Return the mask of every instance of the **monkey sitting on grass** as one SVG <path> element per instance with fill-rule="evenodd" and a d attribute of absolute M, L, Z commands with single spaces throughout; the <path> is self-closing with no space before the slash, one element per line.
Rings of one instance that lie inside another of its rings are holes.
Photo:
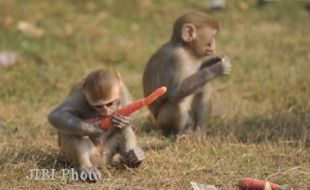
<path fill-rule="evenodd" d="M 72 89 L 68 97 L 48 115 L 48 121 L 58 130 L 60 150 L 65 159 L 71 163 L 78 165 L 80 172 L 87 173 L 87 181 L 98 181 L 101 177 L 100 168 L 107 164 L 112 164 L 113 158 L 116 154 L 120 155 L 124 163 L 129 167 L 138 167 L 144 159 L 144 151 L 137 146 L 135 134 L 130 126 L 132 118 L 120 115 L 111 115 L 120 106 L 126 105 L 130 103 L 131 97 L 125 85 L 122 81 L 120 75 L 108 70 L 97 70 L 92 72 L 76 87 Z M 87 123 L 86 120 L 101 117 L 109 117 L 110 115 L 112 119 L 112 127 L 107 129 L 102 129 L 99 125 Z"/>
<path fill-rule="evenodd" d="M 166 136 L 177 135 L 199 131 L 203 134 L 206 134 L 208 120 L 211 113 L 211 89 L 210 82 L 215 79 L 221 76 L 229 75 L 231 71 L 231 64 L 228 56 L 208 58 L 216 52 L 216 42 L 215 37 L 219 30 L 219 25 L 217 20 L 201 12 L 188 12 L 178 18 L 174 23 L 172 35 L 169 41 L 164 44 L 152 55 L 147 64 L 143 76 L 143 82 L 144 96 L 148 95 L 160 86 L 166 86 L 168 90 L 166 94 L 153 104 L 149 105 L 149 109 L 155 120 L 157 126 Z"/>

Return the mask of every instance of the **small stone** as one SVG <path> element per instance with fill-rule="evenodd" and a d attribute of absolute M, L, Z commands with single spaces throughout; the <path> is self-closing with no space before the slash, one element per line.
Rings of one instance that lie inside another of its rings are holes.
<path fill-rule="evenodd" d="M 13 52 L 6 51 L 2 51 L 1 53 L 0 51 L 0 66 L 6 67 L 12 65 L 16 63 L 16 61 L 17 55 Z"/>
<path fill-rule="evenodd" d="M 225 0 L 212 0 L 207 7 L 206 10 L 210 12 L 213 11 L 219 10 L 224 8 L 225 6 Z"/>
<path fill-rule="evenodd" d="M 217 189 L 214 185 L 210 185 L 200 184 L 196 182 L 191 182 L 191 184 L 194 190 L 217 190 Z"/>
<path fill-rule="evenodd" d="M 44 30 L 41 28 L 40 28 L 33 23 L 24 21 L 20 21 L 17 26 L 18 30 L 19 30 L 24 34 L 27 36 L 34 37 L 42 37 L 44 34 Z"/>

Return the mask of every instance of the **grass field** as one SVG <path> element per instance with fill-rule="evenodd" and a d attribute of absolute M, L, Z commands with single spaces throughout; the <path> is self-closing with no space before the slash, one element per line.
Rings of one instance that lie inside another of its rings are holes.
<path fill-rule="evenodd" d="M 189 10 L 201 10 L 208 1 L 195 1 L 133 0 L 125 1 L 57 0 L 53 1 L 41 0 L 0 0 L 0 51 L 12 51 L 18 54 L 17 63 L 10 67 L 0 67 L 0 163 L 0 189 L 191 189 L 190 181 L 208 184 L 212 184 L 223 190 L 238 189 L 236 185 L 239 179 L 250 176 L 269 180 L 281 184 L 291 184 L 296 190 L 310 190 L 310 149 L 305 147 L 306 137 L 310 135 L 310 13 L 303 8 L 303 1 L 296 0 L 284 0 L 257 8 L 254 0 L 249 1 L 231 0 L 227 1 L 227 9 L 212 14 L 220 21 L 221 31 L 217 38 L 219 55 L 229 55 L 233 65 L 231 76 L 213 82 L 214 116 L 210 121 L 207 140 L 189 138 L 172 144 L 164 150 L 146 152 L 146 161 L 137 171 L 124 168 L 108 168 L 103 171 L 104 179 L 96 184 L 60 180 L 61 174 L 60 168 L 65 166 L 56 162 L 58 155 L 56 131 L 47 123 L 46 117 L 53 107 L 65 97 L 72 85 L 93 69 L 100 68 L 110 68 L 121 72 L 135 98 L 142 97 L 142 87 L 141 80 L 144 67 L 151 54 L 163 43 L 169 39 L 173 22 L 180 15 Z M 134 127 L 140 140 L 152 138 L 163 140 L 150 119 L 148 110 L 144 109 L 136 121 Z M 57 180 L 40 181 L 26 179 L 30 174 L 30 169 L 56 169 Z M 28 36 L 18 30 L 18 24 L 22 21 L 34 23 L 44 32 L 41 37 Z"/>

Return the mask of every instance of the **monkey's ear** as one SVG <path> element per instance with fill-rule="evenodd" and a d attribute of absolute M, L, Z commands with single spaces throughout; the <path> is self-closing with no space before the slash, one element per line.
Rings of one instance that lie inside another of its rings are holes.
<path fill-rule="evenodd" d="M 116 72 L 117 76 L 118 80 L 119 80 L 119 84 L 122 86 L 124 86 L 124 84 L 122 76 L 119 71 Z"/>
<path fill-rule="evenodd" d="M 186 42 L 190 42 L 194 39 L 195 39 L 197 35 L 196 32 L 196 27 L 192 24 L 191 24 L 185 23 L 187 24 L 184 24 L 182 28 L 182 32 L 181 37 L 182 35 L 182 40 Z"/>
<path fill-rule="evenodd" d="M 119 71 L 116 71 L 116 74 L 120 82 L 121 80 L 122 82 L 122 76 Z"/>
<path fill-rule="evenodd" d="M 84 88 L 86 84 L 86 79 L 87 77 L 86 76 L 82 78 L 80 82 L 82 88 L 84 89 Z"/>

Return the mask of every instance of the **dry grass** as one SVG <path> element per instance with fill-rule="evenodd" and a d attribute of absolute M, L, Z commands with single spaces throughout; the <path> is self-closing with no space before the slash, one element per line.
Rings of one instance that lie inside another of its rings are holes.
<path fill-rule="evenodd" d="M 221 189 L 237 189 L 236 184 L 240 178 L 250 176 L 269 180 L 282 184 L 292 184 L 296 189 L 303 190 L 310 188 L 310 150 L 304 146 L 306 137 L 310 135 L 310 77 L 309 72 L 310 52 L 310 33 L 309 12 L 305 11 L 301 1 L 284 0 L 264 7 L 256 7 L 254 1 L 229 0 L 227 10 L 213 14 L 221 21 L 221 32 L 218 38 L 219 53 L 230 55 L 233 65 L 231 78 L 214 81 L 214 115 L 208 130 L 208 139 L 201 141 L 193 137 L 173 144 L 164 150 L 147 152 L 146 161 L 136 172 L 125 168 L 107 168 L 104 172 L 104 179 L 95 185 L 61 180 L 60 168 L 70 167 L 57 162 L 58 154 L 55 132 L 46 121 L 46 115 L 68 92 L 70 86 L 92 69 L 101 67 L 115 69 L 121 72 L 135 97 L 142 97 L 141 78 L 144 66 L 151 54 L 170 37 L 171 26 L 176 17 L 188 10 L 199 9 L 204 6 L 203 2 L 193 1 L 132 0 L 119 3 L 109 0 L 99 2 L 91 1 L 38 1 L 0 0 L 0 49 L 15 51 L 19 56 L 17 65 L 7 68 L 0 68 L 0 120 L 5 126 L 0 129 L 1 138 L 0 143 L 0 189 L 191 189 L 190 182 L 195 181 L 207 184 L 214 184 Z M 161 139 L 148 116 L 148 111 L 144 110 L 136 123 L 135 129 L 142 140 L 152 137 Z M 30 170 L 36 168 L 57 169 L 58 180 L 41 181 L 27 180 Z M 42 38 L 28 37 L 16 29 L 19 21 L 34 22 L 46 32 Z"/>

